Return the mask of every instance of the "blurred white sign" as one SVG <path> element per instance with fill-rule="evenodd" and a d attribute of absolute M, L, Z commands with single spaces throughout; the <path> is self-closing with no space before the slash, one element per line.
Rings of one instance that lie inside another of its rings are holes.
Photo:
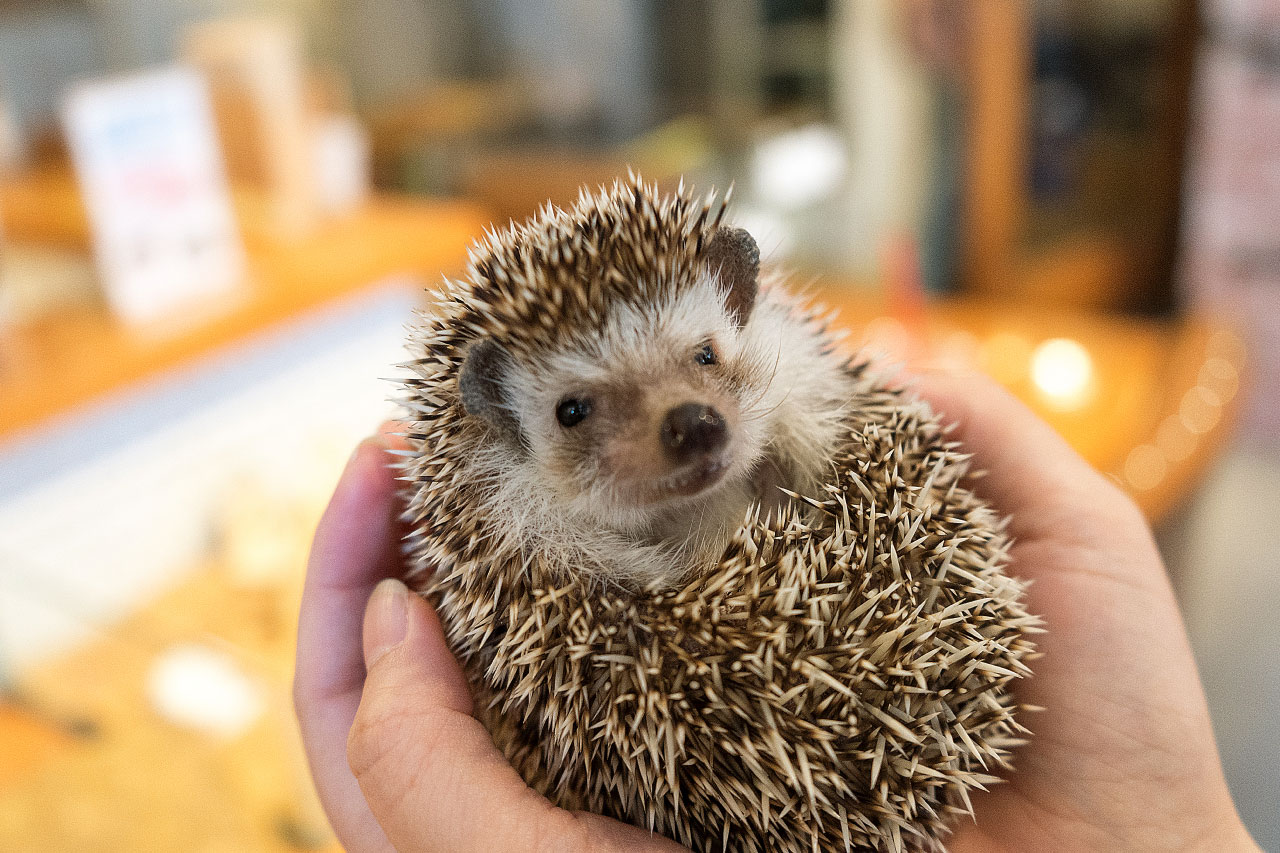
<path fill-rule="evenodd" d="M 313 122 L 313 181 L 319 204 L 325 213 L 333 215 L 345 215 L 357 210 L 369 195 L 369 140 L 363 128 L 353 115 L 327 115 Z"/>
<path fill-rule="evenodd" d="M 781 133 L 757 143 L 752 162 L 752 179 L 755 190 L 766 204 L 787 211 L 798 210 L 821 201 L 839 189 L 847 168 L 848 157 L 844 140 L 834 128 L 812 123 L 805 127 Z"/>
<path fill-rule="evenodd" d="M 124 320 L 144 322 L 165 314 L 180 304 L 233 289 L 244 279 L 244 254 L 232 212 L 206 88 L 201 78 L 190 70 L 172 69 L 119 79 L 82 84 L 71 92 L 64 111 L 67 133 L 93 233 L 96 255 L 109 304 Z"/>

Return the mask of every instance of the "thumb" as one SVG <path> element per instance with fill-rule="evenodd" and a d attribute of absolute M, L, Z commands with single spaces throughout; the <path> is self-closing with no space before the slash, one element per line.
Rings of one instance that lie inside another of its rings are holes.
<path fill-rule="evenodd" d="M 408 691 L 431 693 L 435 704 L 468 716 L 472 709 L 472 700 L 464 674 L 448 647 L 438 618 L 429 604 L 409 591 L 402 581 L 389 577 L 378 584 L 369 598 L 364 618 L 362 642 L 367 675 L 365 694 L 375 682 L 389 689 L 396 685 Z M 385 667 L 378 666 L 388 654 L 394 655 Z"/>
<path fill-rule="evenodd" d="M 471 714 L 472 701 L 462 669 L 449 651 L 439 619 L 430 605 L 395 579 L 387 579 L 376 586 L 365 611 L 363 644 L 367 674 L 361 702 L 348 739 L 348 760 L 370 808 L 395 848 L 406 853 L 422 851 L 483 851 L 639 849 L 655 844 L 654 849 L 670 849 L 665 841 L 599 817 L 559 810 L 527 786 L 494 745 L 487 731 Z"/>
<path fill-rule="evenodd" d="M 449 651 L 438 618 L 431 607 L 394 578 L 377 585 L 365 610 L 363 645 L 367 674 L 361 702 L 348 738 L 348 760 L 372 812 L 395 847 L 402 851 L 459 851 L 504 849 L 520 842 L 552 809 L 527 787 L 494 746 L 487 732 L 471 715 L 471 699 L 462 670 Z"/>

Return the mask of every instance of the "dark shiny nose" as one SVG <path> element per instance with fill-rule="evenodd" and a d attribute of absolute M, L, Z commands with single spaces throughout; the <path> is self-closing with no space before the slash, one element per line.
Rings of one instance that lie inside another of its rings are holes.
<path fill-rule="evenodd" d="M 687 462 L 720 449 L 726 442 L 728 435 L 726 424 L 722 416 L 711 407 L 692 403 L 686 403 L 670 410 L 663 420 L 660 432 L 660 440 L 667 455 L 675 461 L 681 463 Z"/>

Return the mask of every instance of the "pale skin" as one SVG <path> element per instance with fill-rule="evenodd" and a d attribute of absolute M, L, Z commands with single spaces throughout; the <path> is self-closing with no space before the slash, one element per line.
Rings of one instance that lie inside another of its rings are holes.
<path fill-rule="evenodd" d="M 1033 678 L 1018 687 L 1019 701 L 1046 709 L 1023 717 L 1035 736 L 1015 754 L 1016 769 L 1004 783 L 974 797 L 975 820 L 960 822 L 946 844 L 951 851 L 1257 851 L 1235 810 L 1224 779 L 1204 697 L 1181 618 L 1148 526 L 1131 500 L 1072 451 L 1048 426 L 991 381 L 975 376 L 924 372 L 913 384 L 944 416 L 986 475 L 974 483 L 981 495 L 1013 519 L 1012 572 L 1032 581 L 1028 604 L 1047 624 Z M 297 712 L 317 790 L 339 840 L 351 853 L 451 851 L 679 851 L 677 844 L 603 817 L 559 810 L 524 785 L 471 714 L 471 695 L 432 608 L 394 579 L 403 569 L 397 550 L 396 485 L 385 451 L 396 439 L 383 436 L 363 442 L 351 459 L 316 534 L 302 606 L 294 693 Z"/>

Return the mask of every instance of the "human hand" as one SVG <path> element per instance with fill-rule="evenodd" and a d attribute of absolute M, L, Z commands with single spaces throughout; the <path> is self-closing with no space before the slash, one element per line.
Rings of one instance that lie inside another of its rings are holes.
<path fill-rule="evenodd" d="M 351 459 L 315 534 L 300 614 L 294 699 L 304 744 L 320 799 L 341 844 L 352 853 L 399 850 L 403 853 L 490 851 L 678 851 L 684 848 L 646 831 L 595 815 L 560 810 L 528 788 L 495 747 L 485 729 L 471 715 L 471 697 L 461 669 L 448 650 L 440 623 L 430 605 L 394 578 L 402 574 L 396 484 L 387 451 L 396 440 L 386 435 L 362 443 Z"/>
<path fill-rule="evenodd" d="M 1036 639 L 1043 656 L 1033 664 L 1034 676 L 1016 686 L 1019 701 L 1046 709 L 1021 719 L 1034 733 L 1028 745 L 1016 750 L 1009 782 L 973 796 L 976 821 L 960 823 L 947 846 L 954 853 L 974 851 L 1092 851 L 1257 850 L 1238 816 L 1225 783 L 1201 684 L 1174 596 L 1149 528 L 1135 504 L 1105 477 L 1095 471 L 1048 426 L 1005 391 L 984 377 L 926 372 L 913 386 L 947 421 L 959 424 L 955 435 L 986 475 L 974 483 L 979 494 L 1011 519 L 1011 572 L 1030 581 L 1027 610 L 1044 617 L 1046 633 Z"/>
<path fill-rule="evenodd" d="M 983 850 L 1256 850 L 1230 802 L 1203 694 L 1175 600 L 1146 523 L 1132 501 L 1084 462 L 1045 424 L 995 384 L 975 376 L 925 374 L 914 386 L 947 420 L 960 423 L 957 435 L 987 473 L 976 489 L 999 510 L 1012 516 L 1012 572 L 1032 581 L 1028 608 L 1046 619 L 1035 676 L 1018 686 L 1019 701 L 1048 709 L 1027 721 L 1036 736 L 1014 755 L 1017 768 L 1007 783 L 973 797 L 976 821 L 959 824 L 948 846 L 955 853 Z M 302 612 L 295 696 L 317 787 L 338 836 L 351 851 L 390 850 L 389 836 L 401 850 L 574 849 L 681 849 L 666 841 L 596 816 L 561 812 L 526 788 L 469 714 L 470 694 L 430 606 L 396 586 L 384 585 L 368 600 L 376 581 L 402 570 L 396 549 L 394 488 L 381 444 L 365 444 L 351 462 L 316 536 Z M 403 604 L 404 640 L 390 640 Z M 363 656 L 359 639 L 362 609 L 368 599 Z M 343 745 L 350 730 L 350 767 Z"/>

